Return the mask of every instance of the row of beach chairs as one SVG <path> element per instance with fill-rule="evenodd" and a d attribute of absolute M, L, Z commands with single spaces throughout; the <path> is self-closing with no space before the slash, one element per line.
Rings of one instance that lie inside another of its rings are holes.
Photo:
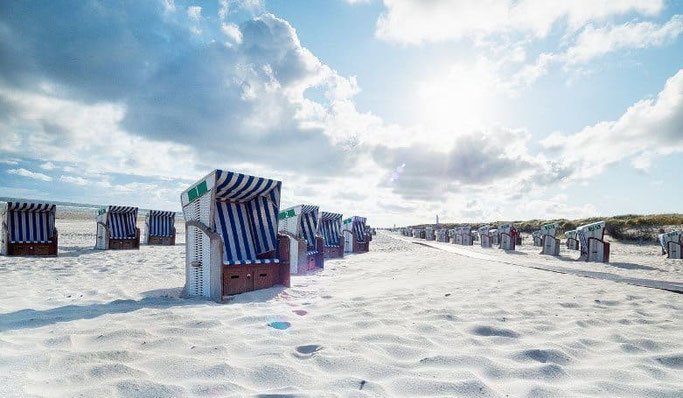
<path fill-rule="evenodd" d="M 404 236 L 463 245 L 473 245 L 475 240 L 480 240 L 481 247 L 488 248 L 495 246 L 508 251 L 515 250 L 516 245 L 521 245 L 521 236 L 512 223 L 506 223 L 493 228 L 488 225 L 480 227 L 475 232 L 470 226 L 458 227 L 451 229 L 435 229 L 431 227 L 419 228 L 402 228 L 398 231 Z M 595 262 L 609 262 L 610 252 L 610 244 L 604 240 L 606 222 L 600 221 L 580 226 L 575 230 L 565 231 L 566 247 L 570 250 L 580 251 L 579 260 Z M 548 223 L 532 233 L 533 245 L 542 248 L 540 254 L 559 256 L 561 241 L 556 235 L 560 227 L 558 223 Z M 673 231 L 658 235 L 663 255 L 673 259 L 683 259 L 683 231 Z"/>
<path fill-rule="evenodd" d="M 324 268 L 324 258 L 342 258 L 345 253 L 361 253 L 369 251 L 369 244 L 375 232 L 364 217 L 356 216 L 344 219 L 342 214 L 320 211 L 318 206 L 303 204 L 280 210 L 281 182 L 223 170 L 215 170 L 181 193 L 181 201 L 186 230 L 186 273 L 185 296 L 205 297 L 220 301 L 227 296 L 281 284 L 289 287 L 291 274 L 299 274 Z M 8 255 L 58 255 L 58 234 L 55 225 L 56 204 L 43 203 L 9 202 L 2 216 L 2 253 Z M 140 249 L 140 229 L 136 226 L 139 208 L 123 206 L 108 206 L 98 211 L 95 249 L 110 250 Z M 144 243 L 150 245 L 176 245 L 175 212 L 152 210 L 146 215 Z"/>

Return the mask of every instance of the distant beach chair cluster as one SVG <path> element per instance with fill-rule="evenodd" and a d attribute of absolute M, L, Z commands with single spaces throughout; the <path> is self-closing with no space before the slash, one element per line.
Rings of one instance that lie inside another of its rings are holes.
<path fill-rule="evenodd" d="M 472 246 L 474 241 L 479 240 L 481 248 L 490 248 L 496 246 L 507 251 L 514 251 L 517 245 L 522 245 L 522 238 L 518 229 L 511 223 L 505 223 L 495 227 L 484 225 L 475 230 L 470 226 L 460 226 L 449 229 L 436 229 L 432 227 L 416 228 L 396 228 L 392 230 L 406 237 L 429 240 L 429 236 L 434 233 L 438 242 L 448 242 L 459 245 Z M 590 262 L 609 262 L 610 256 L 610 243 L 604 240 L 606 222 L 600 221 L 580 226 L 574 230 L 565 231 L 565 245 L 567 249 L 581 251 L 578 260 Z M 561 240 L 557 235 L 560 229 L 560 223 L 550 223 L 542 225 L 539 229 L 532 232 L 533 246 L 541 247 L 541 254 L 556 256 L 560 255 Z M 673 259 L 683 259 L 683 231 L 672 231 L 658 235 L 663 255 Z"/>

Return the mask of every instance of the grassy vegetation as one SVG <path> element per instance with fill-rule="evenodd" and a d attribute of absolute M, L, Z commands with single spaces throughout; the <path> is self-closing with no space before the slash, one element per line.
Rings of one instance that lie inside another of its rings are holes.
<path fill-rule="evenodd" d="M 683 228 L 683 214 L 677 213 L 672 214 L 634 215 L 622 215 L 611 217 L 597 217 L 571 220 L 563 219 L 512 221 L 515 226 L 523 232 L 530 233 L 545 224 L 556 222 L 560 224 L 560 233 L 566 231 L 575 229 L 579 226 L 598 221 L 606 221 L 606 233 L 615 239 L 622 240 L 657 240 L 657 235 L 671 229 L 678 229 Z M 465 223 L 463 224 L 442 224 L 442 228 L 452 228 L 456 226 L 469 226 L 476 228 L 487 224 L 481 223 Z M 487 225 L 497 225 L 511 221 L 495 221 Z M 433 224 L 414 225 L 413 227 L 435 226 Z"/>

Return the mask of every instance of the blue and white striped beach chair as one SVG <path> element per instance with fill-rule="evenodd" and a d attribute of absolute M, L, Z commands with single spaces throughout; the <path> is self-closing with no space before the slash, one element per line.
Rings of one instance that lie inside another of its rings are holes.
<path fill-rule="evenodd" d="M 55 222 L 56 205 L 47 203 L 19 202 L 8 202 L 2 214 L 2 228 L 0 232 L 1 246 L 2 253 L 8 255 L 57 255 L 58 249 L 58 235 Z"/>
<path fill-rule="evenodd" d="M 343 232 L 345 241 L 344 250 L 347 253 L 360 253 L 369 251 L 369 243 L 365 232 L 366 218 L 357 216 L 353 216 L 343 221 Z"/>
<path fill-rule="evenodd" d="M 181 202 L 186 223 L 186 282 L 184 291 L 187 296 L 201 296 L 220 301 L 227 296 L 270 287 L 279 284 L 289 286 L 289 248 L 284 236 L 278 236 L 278 217 L 280 201 L 281 182 L 223 170 L 214 170 L 181 194 Z"/>
<path fill-rule="evenodd" d="M 176 232 L 175 225 L 175 221 L 176 213 L 172 211 L 168 211 L 150 210 L 145 218 L 145 223 L 146 229 L 144 242 L 149 245 L 175 245 Z"/>
<path fill-rule="evenodd" d="M 322 237 L 318 236 L 319 220 L 319 210 L 318 206 L 310 205 L 297 205 L 281 211 L 279 215 L 279 231 L 288 237 L 290 248 L 290 273 L 300 274 L 318 269 L 324 268 L 324 243 Z"/>
<path fill-rule="evenodd" d="M 108 206 L 98 211 L 97 222 L 97 227 L 96 248 L 103 250 L 116 250 L 139 249 L 140 245 L 140 231 L 137 225 L 138 208 L 127 206 Z"/>
<path fill-rule="evenodd" d="M 325 212 L 321 212 L 320 215 L 319 227 L 319 232 L 322 236 L 324 241 L 324 258 L 343 258 L 344 252 L 344 240 L 342 234 L 342 224 L 343 216 L 341 213 Z"/>

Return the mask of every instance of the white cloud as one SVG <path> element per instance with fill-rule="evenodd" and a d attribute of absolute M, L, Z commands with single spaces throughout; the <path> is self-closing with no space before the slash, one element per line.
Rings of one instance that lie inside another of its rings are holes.
<path fill-rule="evenodd" d="M 51 162 L 46 162 L 42 164 L 41 165 L 40 167 L 45 170 L 53 170 L 57 167 Z"/>
<path fill-rule="evenodd" d="M 231 45 L 236 44 L 240 44 L 242 41 L 242 34 L 237 25 L 233 23 L 227 23 L 223 22 L 221 26 L 223 33 L 227 36 L 229 40 L 228 44 Z"/>
<path fill-rule="evenodd" d="M 17 159 L 0 159 L 0 164 L 11 165 L 18 165 L 20 161 Z"/>
<path fill-rule="evenodd" d="M 82 186 L 85 186 L 89 184 L 89 181 L 84 178 L 80 177 L 61 175 L 59 181 L 74 184 Z"/>
<path fill-rule="evenodd" d="M 187 14 L 190 19 L 197 21 L 201 19 L 201 15 L 202 7 L 198 6 L 190 6 L 188 7 L 187 8 Z"/>
<path fill-rule="evenodd" d="M 613 16 L 634 12 L 644 15 L 656 15 L 663 9 L 663 0 L 576 0 L 558 1 L 536 0 L 433 0 L 429 1 L 415 0 L 384 0 L 386 11 L 377 21 L 377 36 L 386 40 L 409 44 L 416 44 L 432 41 L 458 40 L 464 38 L 482 39 L 494 35 L 518 33 L 538 38 L 547 36 L 553 26 L 562 21 L 566 21 L 569 31 L 576 31 L 590 21 L 601 21 Z"/>
<path fill-rule="evenodd" d="M 590 25 L 586 26 L 575 38 L 570 38 L 574 41 L 565 51 L 556 53 L 541 53 L 533 64 L 526 65 L 513 75 L 511 79 L 511 87 L 519 88 L 531 85 L 538 79 L 550 72 L 550 68 L 556 65 L 563 65 L 565 70 L 570 70 L 587 64 L 596 58 L 604 55 L 622 50 L 647 48 L 664 46 L 672 42 L 683 33 L 683 15 L 675 15 L 663 25 L 651 22 L 633 22 L 617 25 L 609 25 L 597 28 Z"/>
<path fill-rule="evenodd" d="M 579 64 L 586 63 L 596 57 L 622 49 L 637 49 L 663 45 L 672 41 L 683 32 L 683 15 L 675 15 L 665 24 L 658 24 L 650 22 L 628 23 L 620 25 L 596 28 L 591 25 L 587 26 L 578 36 L 575 43 L 566 52 L 563 58 L 567 64 Z"/>
<path fill-rule="evenodd" d="M 570 135 L 554 133 L 542 141 L 542 145 L 547 149 L 556 151 L 562 156 L 563 160 L 575 170 L 575 176 L 581 178 L 589 178 L 600 174 L 609 165 L 625 159 L 631 160 L 633 167 L 647 169 L 657 156 L 683 152 L 683 68 L 668 80 L 656 98 L 638 101 L 626 110 L 624 114 L 616 121 L 605 121 L 586 127 L 578 133 Z"/>
<path fill-rule="evenodd" d="M 28 178 L 49 182 L 52 181 L 52 177 L 46 175 L 38 172 L 33 172 L 23 168 L 19 168 L 17 169 L 11 169 L 7 170 L 8 174 L 16 175 Z"/>

